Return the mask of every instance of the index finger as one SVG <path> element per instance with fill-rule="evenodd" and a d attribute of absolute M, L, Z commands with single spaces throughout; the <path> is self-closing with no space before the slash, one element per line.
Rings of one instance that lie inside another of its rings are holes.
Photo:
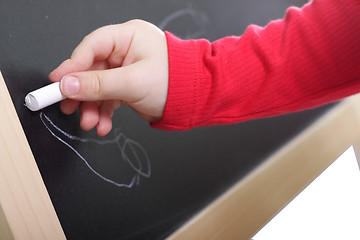
<path fill-rule="evenodd" d="M 110 25 L 98 29 L 86 36 L 74 50 L 70 58 L 66 60 L 57 67 L 54 71 L 50 73 L 49 78 L 53 82 L 60 81 L 63 76 L 70 73 L 85 71 L 89 70 L 91 68 L 95 61 L 100 61 L 108 59 L 114 52 L 115 49 L 120 53 L 119 55 L 125 56 L 126 52 L 122 53 L 127 50 L 127 46 L 121 47 L 123 44 L 121 40 L 119 42 L 119 25 Z"/>

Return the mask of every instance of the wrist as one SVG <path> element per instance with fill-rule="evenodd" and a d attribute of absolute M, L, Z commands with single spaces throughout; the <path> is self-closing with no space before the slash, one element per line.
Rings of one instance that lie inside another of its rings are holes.
<path fill-rule="evenodd" d="M 188 130 L 193 126 L 198 95 L 197 93 L 199 85 L 198 80 L 199 73 L 198 60 L 198 52 L 196 48 L 196 40 L 183 40 L 176 37 L 169 32 L 165 32 L 167 41 L 168 55 L 169 77 L 167 98 L 162 117 L 156 122 L 151 124 L 152 127 L 165 130 Z"/>

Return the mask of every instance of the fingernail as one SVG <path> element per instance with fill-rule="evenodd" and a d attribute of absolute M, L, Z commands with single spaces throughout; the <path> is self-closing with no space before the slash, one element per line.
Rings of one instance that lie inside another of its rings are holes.
<path fill-rule="evenodd" d="M 66 76 L 62 78 L 61 83 L 61 89 L 63 93 L 67 96 L 73 96 L 78 94 L 80 90 L 80 83 L 79 79 L 73 76 Z"/>

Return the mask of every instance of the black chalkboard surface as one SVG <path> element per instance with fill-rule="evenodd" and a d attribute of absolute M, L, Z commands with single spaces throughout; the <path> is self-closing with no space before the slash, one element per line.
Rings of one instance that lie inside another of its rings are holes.
<path fill-rule="evenodd" d="M 85 35 L 101 26 L 137 18 L 149 21 L 184 38 L 198 38 L 203 37 L 213 40 L 228 35 L 241 35 L 249 23 L 265 25 L 269 20 L 282 17 L 289 5 L 302 5 L 307 1 L 273 0 L 249 0 L 243 1 L 227 0 L 139 1 L 135 0 L 69 1 L 33 0 L 15 1 L 4 0 L 0 9 L 0 67 L 40 171 L 64 231 L 68 239 L 162 239 L 170 234 L 253 169 L 267 157 L 326 111 L 327 107 L 274 118 L 258 120 L 227 126 L 200 128 L 185 132 L 166 132 L 153 129 L 129 109 L 120 108 L 114 116 L 114 130 L 104 138 L 97 137 L 94 131 L 86 132 L 79 129 L 79 114 L 66 116 L 61 113 L 57 104 L 39 112 L 30 112 L 23 104 L 26 93 L 50 83 L 46 77 L 60 62 L 69 57 L 72 51 Z"/>

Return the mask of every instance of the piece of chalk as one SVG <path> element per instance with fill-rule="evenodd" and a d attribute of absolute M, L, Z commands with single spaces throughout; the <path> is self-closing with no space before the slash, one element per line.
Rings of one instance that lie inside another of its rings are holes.
<path fill-rule="evenodd" d="M 37 111 L 55 103 L 56 103 L 66 98 L 66 97 L 61 94 L 60 87 L 60 83 L 56 82 L 31 92 L 25 96 L 25 103 L 28 108 L 32 111 Z"/>

